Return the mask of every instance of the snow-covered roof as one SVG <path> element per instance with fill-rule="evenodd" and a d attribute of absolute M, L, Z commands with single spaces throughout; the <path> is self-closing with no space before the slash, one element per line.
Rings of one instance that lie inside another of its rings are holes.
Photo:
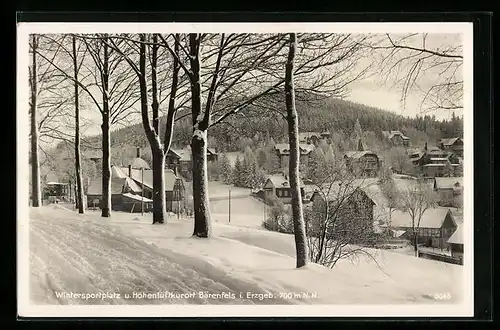
<path fill-rule="evenodd" d="M 378 155 L 371 151 L 366 150 L 364 151 L 347 151 L 344 156 L 348 158 L 358 159 L 366 155 L 372 155 L 378 157 Z"/>
<path fill-rule="evenodd" d="M 434 180 L 434 188 L 439 189 L 449 189 L 453 188 L 462 187 L 463 183 L 463 177 L 436 177 Z"/>
<path fill-rule="evenodd" d="M 445 146 L 450 146 L 454 144 L 456 142 L 460 140 L 461 142 L 461 138 L 457 137 L 455 138 L 445 138 L 441 139 L 441 143 Z"/>
<path fill-rule="evenodd" d="M 453 219 L 450 209 L 442 207 L 438 207 L 436 208 L 431 208 L 425 211 L 420 222 L 420 228 L 433 228 L 437 229 L 442 227 L 444 220 L 449 212 Z M 411 217 L 407 212 L 399 210 L 394 210 L 391 216 L 391 226 L 395 228 L 412 228 Z"/>
<path fill-rule="evenodd" d="M 127 179 L 123 178 L 111 178 L 111 194 L 121 194 L 126 184 Z M 91 181 L 87 191 L 87 195 L 98 195 L 98 196 L 102 195 L 102 178 L 97 178 Z"/>
<path fill-rule="evenodd" d="M 464 244 L 463 226 L 462 224 L 458 224 L 457 228 L 448 240 L 447 242 L 453 244 Z"/>
<path fill-rule="evenodd" d="M 122 196 L 132 199 L 135 201 L 142 201 L 146 203 L 150 203 L 154 202 L 152 200 L 145 197 L 139 196 L 141 195 L 136 195 L 129 193 L 123 193 Z"/>
<path fill-rule="evenodd" d="M 268 176 L 268 181 L 270 181 L 275 188 L 286 188 L 290 187 L 290 183 L 288 179 L 288 178 L 283 175 L 276 174 L 278 175 L 272 175 Z M 302 188 L 303 184 L 303 183 L 301 179 L 299 179 L 299 182 Z"/>
<path fill-rule="evenodd" d="M 142 177 L 142 171 L 138 169 L 131 169 L 131 178 L 138 184 L 142 183 L 148 188 L 152 189 L 153 185 L 153 171 L 149 169 L 144 171 L 144 177 Z M 165 191 L 172 191 L 178 178 L 175 174 L 173 170 L 169 169 L 164 169 L 164 173 Z M 128 168 L 122 168 L 122 171 L 128 171 Z"/>
<path fill-rule="evenodd" d="M 391 139 L 395 136 L 399 136 L 403 139 L 405 140 L 409 140 L 410 139 L 401 132 L 397 130 L 395 131 L 382 131 L 383 135 L 389 139 Z"/>

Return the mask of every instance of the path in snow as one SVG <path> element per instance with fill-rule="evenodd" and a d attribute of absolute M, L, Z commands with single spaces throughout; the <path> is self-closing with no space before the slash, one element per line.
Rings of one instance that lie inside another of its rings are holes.
<path fill-rule="evenodd" d="M 215 281 L 201 270 L 183 266 L 173 261 L 166 251 L 131 237 L 116 232 L 108 226 L 89 221 L 87 217 L 58 210 L 51 207 L 44 207 L 37 209 L 31 209 L 30 220 L 30 276 L 31 296 L 34 303 L 51 304 L 216 304 L 248 304 L 271 303 L 268 301 L 239 299 L 239 289 L 234 282 L 220 283 L 221 275 Z M 193 293 L 192 297 L 175 298 L 159 297 L 155 299 L 144 299 L 137 296 L 125 297 L 125 293 L 163 293 L 167 291 L 178 293 Z M 79 298 L 57 297 L 56 292 L 62 293 L 109 294 L 106 298 L 91 298 L 87 300 Z M 198 292 L 235 294 L 234 298 L 208 298 L 199 296 Z"/>

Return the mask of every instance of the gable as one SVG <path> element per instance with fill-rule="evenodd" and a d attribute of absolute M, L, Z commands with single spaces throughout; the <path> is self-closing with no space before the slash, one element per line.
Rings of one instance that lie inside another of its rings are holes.
<path fill-rule="evenodd" d="M 264 187 L 265 188 L 273 188 L 274 186 L 274 185 L 271 179 L 268 179 L 265 184 Z"/>

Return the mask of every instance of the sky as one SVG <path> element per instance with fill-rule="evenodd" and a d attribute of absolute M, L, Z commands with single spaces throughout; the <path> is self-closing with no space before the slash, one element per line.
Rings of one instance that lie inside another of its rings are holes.
<path fill-rule="evenodd" d="M 370 69 L 369 74 L 365 77 L 352 83 L 349 87 L 349 95 L 345 98 L 350 101 L 390 111 L 405 116 L 413 117 L 423 112 L 420 105 L 422 99 L 421 95 L 413 91 L 407 97 L 404 107 L 401 100 L 402 93 L 401 88 L 390 83 L 384 83 L 381 79 L 385 76 L 378 71 L 382 69 L 376 67 L 373 63 L 379 60 L 368 51 L 365 56 L 358 61 L 358 69 L 369 67 Z M 426 43 L 426 48 L 439 49 L 449 46 L 461 46 L 461 40 L 460 35 L 445 34 L 435 34 L 427 36 Z M 87 119 L 92 123 L 89 127 L 85 129 L 84 135 L 94 135 L 100 133 L 100 112 L 91 109 L 82 112 L 82 116 Z M 439 76 L 434 72 L 427 72 L 420 77 L 422 84 L 432 84 Z M 439 119 L 447 119 L 451 117 L 452 112 L 447 110 L 433 110 L 430 114 L 434 115 Z M 417 47 L 421 45 L 421 35 L 417 39 L 404 42 Z M 137 114 L 132 121 L 135 122 L 140 122 L 140 116 Z M 455 110 L 455 115 L 462 115 L 461 111 Z M 394 38 L 398 38 L 398 35 L 393 35 Z"/>

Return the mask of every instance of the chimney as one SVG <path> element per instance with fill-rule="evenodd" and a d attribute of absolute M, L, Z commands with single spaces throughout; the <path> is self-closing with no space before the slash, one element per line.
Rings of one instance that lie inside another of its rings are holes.
<path fill-rule="evenodd" d="M 128 176 L 131 177 L 133 176 L 131 175 L 132 173 L 132 165 L 128 165 Z"/>
<path fill-rule="evenodd" d="M 138 146 L 136 149 L 137 156 L 136 154 L 137 159 L 138 158 L 140 158 L 140 149 Z"/>

